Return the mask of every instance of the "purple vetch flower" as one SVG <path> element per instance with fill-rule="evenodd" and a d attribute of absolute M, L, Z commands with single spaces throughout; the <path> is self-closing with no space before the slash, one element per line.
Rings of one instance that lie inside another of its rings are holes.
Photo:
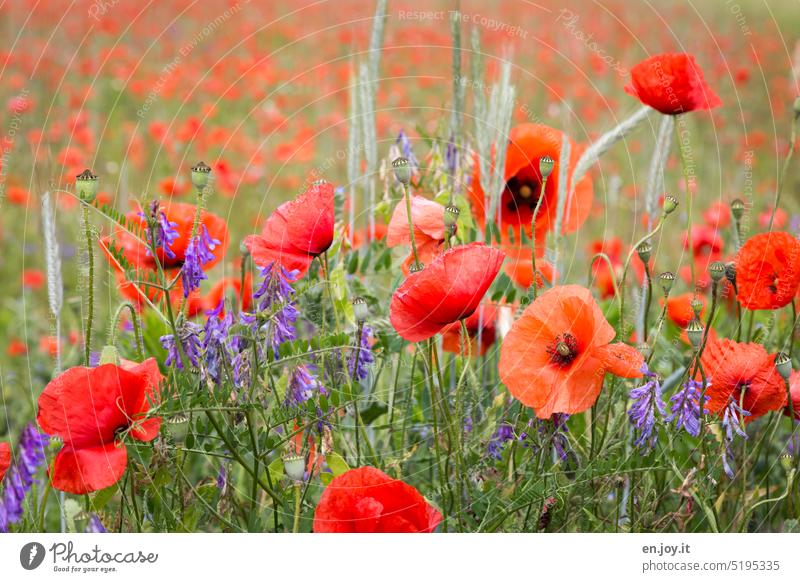
<path fill-rule="evenodd" d="M 370 365 L 374 362 L 374 358 L 371 348 L 372 329 L 365 325 L 362 330 L 360 345 L 358 349 L 351 349 L 348 361 L 348 369 L 352 378 L 359 381 L 365 379 L 368 375 Z M 358 354 L 357 369 L 356 366 L 356 354 Z"/>
<path fill-rule="evenodd" d="M 407 159 L 413 171 L 419 170 L 420 166 L 419 160 L 418 160 L 413 152 L 410 141 L 405 131 L 401 129 L 396 139 L 396 143 L 401 152 L 403 157 Z"/>
<path fill-rule="evenodd" d="M 294 369 L 289 380 L 285 401 L 289 406 L 297 406 L 301 405 L 314 397 L 315 393 L 326 395 L 327 393 L 326 389 L 316 376 L 315 372 L 310 365 L 300 364 Z"/>
<path fill-rule="evenodd" d="M 220 466 L 217 476 L 216 481 L 216 485 L 221 494 L 224 495 L 227 489 L 228 479 L 228 471 L 226 463 L 223 462 Z"/>
<path fill-rule="evenodd" d="M 107 530 L 101 521 L 97 514 L 92 513 L 85 529 L 85 533 L 107 533 Z"/>
<path fill-rule="evenodd" d="M 445 160 L 447 169 L 449 174 L 453 175 L 456 173 L 458 166 L 458 149 L 455 143 L 453 143 L 452 138 L 447 144 L 445 152 Z"/>
<path fill-rule="evenodd" d="M 651 451 L 655 447 L 658 437 L 656 421 L 663 421 L 666 417 L 666 410 L 662 395 L 662 388 L 657 374 L 650 371 L 645 362 L 641 370 L 644 376 L 648 380 L 644 385 L 634 388 L 629 394 L 629 398 L 634 401 L 628 411 L 629 420 L 634 427 L 638 435 L 633 444 L 644 453 Z"/>
<path fill-rule="evenodd" d="M 167 258 L 174 259 L 176 256 L 170 247 L 179 236 L 179 233 L 176 228 L 179 225 L 175 222 L 169 221 L 166 215 L 159 207 L 159 200 L 154 200 L 149 207 L 149 216 L 142 212 L 138 212 L 139 216 L 143 218 L 148 226 L 146 227 L 145 236 L 148 243 L 146 250 L 147 257 L 152 255 L 150 248 L 161 248 Z M 155 228 L 151 231 L 150 224 L 155 224 Z M 151 240 L 153 233 L 155 236 L 155 241 Z"/>
<path fill-rule="evenodd" d="M 289 283 L 296 281 L 298 271 L 288 271 L 284 268 L 271 263 L 260 270 L 263 280 L 261 286 L 253 295 L 258 313 L 268 315 L 268 321 L 260 328 L 265 332 L 267 339 L 267 344 L 272 347 L 276 359 L 279 353 L 279 347 L 282 343 L 296 339 L 295 323 L 299 315 L 294 302 L 294 290 Z"/>
<path fill-rule="evenodd" d="M 724 471 L 730 479 L 734 479 L 734 473 L 731 464 L 734 460 L 734 454 L 732 448 L 732 444 L 735 439 L 735 435 L 738 435 L 745 439 L 748 439 L 744 426 L 744 418 L 752 413 L 745 410 L 736 402 L 734 398 L 730 397 L 723 414 L 722 425 L 724 436 L 725 451 L 722 458 Z"/>
<path fill-rule="evenodd" d="M 554 413 L 549 420 L 533 419 L 528 423 L 529 428 L 535 421 L 538 434 L 541 441 L 547 446 L 554 449 L 560 461 L 565 461 L 569 458 L 570 448 L 566 434 L 568 433 L 567 421 L 571 415 L 563 413 Z"/>
<path fill-rule="evenodd" d="M 178 341 L 172 333 L 160 337 L 161 345 L 168 351 L 168 356 L 165 362 L 166 367 L 172 365 L 181 370 L 184 370 L 184 364 L 180 354 L 181 347 L 189 363 L 196 368 L 200 368 L 200 356 L 202 347 L 202 343 L 200 339 L 201 326 L 189 321 L 177 322 Z"/>
<path fill-rule="evenodd" d="M 225 301 L 221 300 L 218 306 L 213 310 L 206 312 L 207 320 L 203 329 L 203 337 L 202 346 L 204 355 L 201 370 L 202 375 L 217 384 L 221 383 L 222 377 L 223 364 L 231 355 L 231 339 L 229 335 L 230 328 L 233 324 L 233 316 L 230 312 L 222 314 Z"/>
<path fill-rule="evenodd" d="M 34 424 L 30 423 L 23 429 L 17 449 L 18 455 L 5 477 L 3 495 L 0 499 L 0 532 L 7 532 L 9 525 L 20 521 L 23 514 L 23 506 L 26 495 L 36 481 L 34 477 L 38 471 L 45 463 L 45 449 L 49 444 L 49 437 L 38 431 Z"/>
<path fill-rule="evenodd" d="M 212 251 L 222 243 L 217 239 L 211 238 L 205 225 L 201 223 L 200 230 L 197 236 L 193 237 L 190 241 L 185 252 L 185 261 L 181 269 L 181 277 L 183 285 L 183 291 L 184 297 L 188 297 L 191 291 L 199 288 L 201 280 L 208 279 L 203 270 L 204 265 L 214 260 L 214 255 Z"/>
<path fill-rule="evenodd" d="M 514 438 L 514 434 L 513 427 L 509 424 L 504 422 L 500 424 L 491 438 L 487 446 L 487 454 L 492 458 L 499 460 L 502 458 L 502 452 L 506 443 Z"/>
<path fill-rule="evenodd" d="M 690 379 L 683 384 L 682 389 L 675 393 L 670 399 L 671 405 L 670 409 L 671 413 L 666 422 L 671 422 L 675 421 L 675 426 L 676 430 L 684 430 L 690 435 L 695 437 L 699 436 L 700 428 L 701 407 L 700 402 L 702 391 L 702 382 Z M 706 382 L 706 388 L 712 385 L 710 379 Z M 703 406 L 703 413 L 708 413 L 707 409 Z"/>

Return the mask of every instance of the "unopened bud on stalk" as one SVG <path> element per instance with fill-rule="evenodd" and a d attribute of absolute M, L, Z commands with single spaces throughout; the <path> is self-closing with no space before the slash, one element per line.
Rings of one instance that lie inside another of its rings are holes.
<path fill-rule="evenodd" d="M 119 354 L 115 346 L 111 345 L 107 345 L 102 348 L 99 361 L 100 365 L 109 364 L 120 365 L 120 359 Z"/>
<path fill-rule="evenodd" d="M 678 205 L 678 200 L 674 197 L 670 195 L 667 195 L 664 200 L 663 207 L 663 211 L 665 216 L 670 214 L 677 209 Z"/>
<path fill-rule="evenodd" d="M 690 305 L 696 318 L 699 318 L 702 312 L 704 306 L 702 301 L 696 297 L 690 302 Z"/>
<path fill-rule="evenodd" d="M 688 338 L 693 348 L 698 349 L 701 345 L 705 329 L 702 323 L 698 318 L 694 318 L 689 323 L 686 329 Z"/>
<path fill-rule="evenodd" d="M 643 263 L 647 264 L 650 259 L 652 251 L 652 246 L 649 241 L 645 241 L 637 247 L 636 251 L 639 257 Z"/>
<path fill-rule="evenodd" d="M 196 189 L 201 190 L 208 184 L 211 172 L 211 168 L 203 162 L 201 161 L 191 168 L 191 180 Z"/>
<path fill-rule="evenodd" d="M 91 170 L 87 169 L 75 177 L 76 179 L 75 183 L 78 196 L 85 202 L 94 202 L 98 188 L 98 177 L 93 174 Z"/>
<path fill-rule="evenodd" d="M 774 364 L 776 369 L 779 374 L 783 379 L 788 381 L 790 376 L 792 372 L 792 366 L 791 359 L 785 352 L 781 352 L 776 355 Z"/>
<path fill-rule="evenodd" d="M 403 157 L 399 157 L 392 162 L 392 166 L 394 173 L 396 179 L 403 184 L 406 185 L 410 184 L 411 178 L 411 168 L 408 159 Z"/>
<path fill-rule="evenodd" d="M 742 200 L 737 198 L 732 201 L 730 205 L 732 215 L 734 216 L 735 220 L 739 221 L 742 217 L 744 213 L 745 209 L 745 205 Z"/>
<path fill-rule="evenodd" d="M 555 162 L 553 158 L 547 155 L 545 155 L 539 159 L 539 169 L 542 180 L 548 178 L 553 171 Z"/>
<path fill-rule="evenodd" d="M 664 271 L 660 276 L 661 285 L 665 296 L 668 296 L 671 290 L 673 284 L 675 280 L 675 274 L 669 271 Z"/>
<path fill-rule="evenodd" d="M 726 269 L 725 264 L 719 261 L 713 261 L 709 267 L 709 272 L 710 276 L 714 282 L 718 282 L 725 277 L 725 273 Z"/>
<path fill-rule="evenodd" d="M 352 302 L 354 313 L 355 318 L 357 322 L 362 323 L 366 321 L 369 315 L 369 311 L 368 306 L 366 300 L 362 297 L 357 297 L 352 300 Z"/>
<path fill-rule="evenodd" d="M 444 225 L 448 231 L 452 229 L 456 225 L 460 212 L 457 206 L 451 205 L 445 206 L 444 217 Z"/>
<path fill-rule="evenodd" d="M 794 470 L 793 455 L 789 453 L 783 453 L 780 457 L 780 463 L 784 470 L 788 473 Z"/>
<path fill-rule="evenodd" d="M 283 457 L 284 466 L 284 470 L 289 479 L 298 482 L 304 480 L 305 474 L 305 459 L 302 455 L 291 454 Z"/>

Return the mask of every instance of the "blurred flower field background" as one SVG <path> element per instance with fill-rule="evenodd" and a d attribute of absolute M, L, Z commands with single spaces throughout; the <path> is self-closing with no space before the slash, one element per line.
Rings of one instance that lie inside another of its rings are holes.
<path fill-rule="evenodd" d="M 796 345 L 800 274 L 800 175 L 795 154 L 800 108 L 800 16 L 791 0 L 635 2 L 344 1 L 56 2 L 6 2 L 0 8 L 4 42 L 0 51 L 0 241 L 0 531 L 139 532 L 696 532 L 799 531 L 800 357 Z"/>

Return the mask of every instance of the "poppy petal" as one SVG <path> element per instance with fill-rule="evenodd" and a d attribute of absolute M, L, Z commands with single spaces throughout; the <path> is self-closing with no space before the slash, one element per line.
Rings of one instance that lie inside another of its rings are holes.
<path fill-rule="evenodd" d="M 127 451 L 125 446 L 120 446 L 112 442 L 104 445 L 76 449 L 66 446 L 55 457 L 51 473 L 53 487 L 58 490 L 78 495 L 84 494 L 106 488 L 119 481 L 125 470 L 127 463 Z"/>

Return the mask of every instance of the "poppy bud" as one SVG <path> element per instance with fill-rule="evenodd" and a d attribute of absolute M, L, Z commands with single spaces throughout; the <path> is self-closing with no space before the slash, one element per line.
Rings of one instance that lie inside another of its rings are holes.
<path fill-rule="evenodd" d="M 702 341 L 705 329 L 698 317 L 691 320 L 686 329 L 688 338 L 691 344 L 695 349 L 699 348 Z"/>
<path fill-rule="evenodd" d="M 98 188 L 98 177 L 92 173 L 90 169 L 86 169 L 81 174 L 77 175 L 75 183 L 77 193 L 81 199 L 86 202 L 93 202 L 95 198 Z"/>
<path fill-rule="evenodd" d="M 368 306 L 366 300 L 362 297 L 357 297 L 352 300 L 352 303 L 355 317 L 358 322 L 362 323 L 367 320 L 369 315 L 369 311 Z"/>
<path fill-rule="evenodd" d="M 664 215 L 668 215 L 672 213 L 678 206 L 678 201 L 674 196 L 668 195 L 664 198 L 663 209 Z"/>
<path fill-rule="evenodd" d="M 460 213 L 460 211 L 456 206 L 452 205 L 445 206 L 444 219 L 444 223 L 445 227 L 449 230 L 455 226 Z"/>
<path fill-rule="evenodd" d="M 788 453 L 783 453 L 780 457 L 780 463 L 784 470 L 788 473 L 793 470 L 793 455 Z"/>
<path fill-rule="evenodd" d="M 636 250 L 638 255 L 642 262 L 646 264 L 649 260 L 651 256 L 652 250 L 652 246 L 649 241 L 645 241 L 638 246 Z"/>
<path fill-rule="evenodd" d="M 788 380 L 792 372 L 792 364 L 791 359 L 785 352 L 781 352 L 776 355 L 774 364 L 776 369 L 779 374 L 784 380 Z"/>
<path fill-rule="evenodd" d="M 100 365 L 106 364 L 110 364 L 119 365 L 120 361 L 119 355 L 117 349 L 112 345 L 107 345 L 109 346 L 104 346 L 101 352 L 99 361 Z"/>
<path fill-rule="evenodd" d="M 250 255 L 250 251 L 249 250 L 245 244 L 242 240 L 240 243 L 240 253 L 241 251 L 243 257 L 242 260 L 244 260 Z"/>
<path fill-rule="evenodd" d="M 741 219 L 744 213 L 745 208 L 745 204 L 742 200 L 737 198 L 732 201 L 730 205 L 731 211 L 734 217 L 737 221 Z"/>
<path fill-rule="evenodd" d="M 211 171 L 210 167 L 201 161 L 191 168 L 191 180 L 193 185 L 199 190 L 205 187 L 208 183 Z"/>
<path fill-rule="evenodd" d="M 539 159 L 539 168 L 540 174 L 542 179 L 547 179 L 552 172 L 553 171 L 555 162 L 553 158 L 548 155 L 545 155 Z"/>
<path fill-rule="evenodd" d="M 406 158 L 398 157 L 392 162 L 392 166 L 394 173 L 396 179 L 404 185 L 409 185 L 411 178 L 411 170 L 409 162 Z"/>
<path fill-rule="evenodd" d="M 284 466 L 284 470 L 289 479 L 296 481 L 303 481 L 305 474 L 305 460 L 304 456 L 291 454 L 283 457 Z"/>
<path fill-rule="evenodd" d="M 665 296 L 668 296 L 671 290 L 673 284 L 675 280 L 675 274 L 669 271 L 661 273 L 660 278 L 662 289 Z"/>
<path fill-rule="evenodd" d="M 696 297 L 691 301 L 690 305 L 694 313 L 696 318 L 699 318 L 702 312 L 704 306 L 702 301 Z"/>
<path fill-rule="evenodd" d="M 725 271 L 726 269 L 724 263 L 717 261 L 713 261 L 709 267 L 709 273 L 711 277 L 714 282 L 719 282 L 725 275 Z"/>

